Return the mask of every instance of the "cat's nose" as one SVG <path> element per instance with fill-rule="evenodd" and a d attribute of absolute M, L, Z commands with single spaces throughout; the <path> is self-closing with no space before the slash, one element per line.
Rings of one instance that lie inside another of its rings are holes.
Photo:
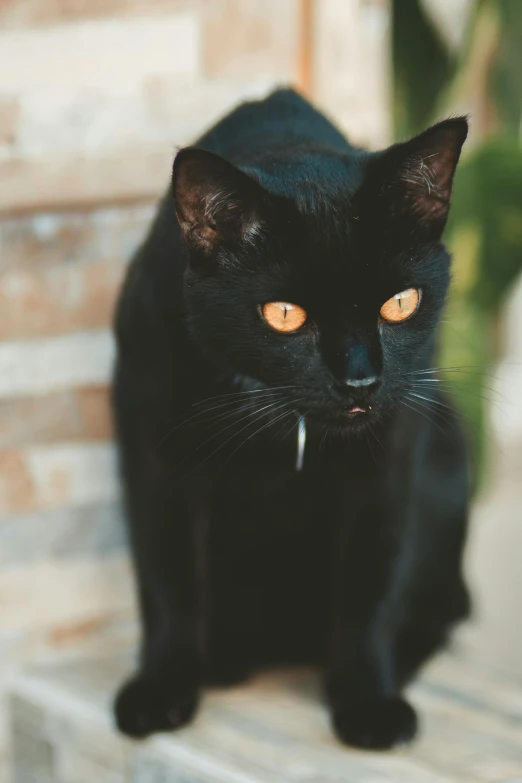
<path fill-rule="evenodd" d="M 379 378 L 375 375 L 370 376 L 362 378 L 345 378 L 345 384 L 350 387 L 357 388 L 364 388 L 373 386 L 379 384 Z"/>
<path fill-rule="evenodd" d="M 352 390 L 369 391 L 378 384 L 380 379 L 377 367 L 376 357 L 372 356 L 366 345 L 360 342 L 350 342 L 345 349 L 345 358 L 343 378 L 344 384 Z"/>

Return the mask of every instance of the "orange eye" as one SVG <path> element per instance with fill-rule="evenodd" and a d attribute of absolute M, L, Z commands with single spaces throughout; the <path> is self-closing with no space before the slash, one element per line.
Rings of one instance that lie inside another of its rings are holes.
<path fill-rule="evenodd" d="M 386 321 L 394 323 L 403 321 L 413 315 L 417 309 L 420 299 L 420 294 L 418 290 L 414 288 L 410 288 L 399 293 L 392 297 L 383 304 L 380 310 L 381 317 Z"/>
<path fill-rule="evenodd" d="M 307 317 L 307 313 L 304 309 L 297 305 L 284 302 L 271 302 L 266 304 L 262 308 L 262 312 L 265 319 L 270 326 L 274 329 L 281 332 L 293 332 L 299 329 L 305 322 Z"/>

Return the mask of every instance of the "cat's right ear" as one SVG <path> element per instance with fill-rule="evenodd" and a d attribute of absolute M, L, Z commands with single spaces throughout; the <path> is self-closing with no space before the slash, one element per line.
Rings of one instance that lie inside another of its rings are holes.
<path fill-rule="evenodd" d="M 380 205 L 386 217 L 401 228 L 403 236 L 415 235 L 425 239 L 440 239 L 448 216 L 455 172 L 462 147 L 469 131 L 466 117 L 458 117 L 437 123 L 409 141 L 394 145 L 376 158 L 374 166 L 379 186 L 375 203 Z"/>
<path fill-rule="evenodd" d="M 174 162 L 172 185 L 176 211 L 183 239 L 198 262 L 213 259 L 224 242 L 251 242 L 260 231 L 262 222 L 261 213 L 268 194 L 255 180 L 218 155 L 201 149 L 188 147 L 179 151 Z"/>

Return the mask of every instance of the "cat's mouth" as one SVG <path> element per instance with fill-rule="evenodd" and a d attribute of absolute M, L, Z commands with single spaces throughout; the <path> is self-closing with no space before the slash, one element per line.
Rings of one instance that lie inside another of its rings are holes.
<path fill-rule="evenodd" d="M 307 414 L 310 418 L 315 419 L 323 423 L 328 423 L 342 427 L 357 428 L 364 425 L 371 417 L 373 412 L 373 406 L 364 404 L 355 404 L 324 408 L 313 411 L 308 410 Z"/>

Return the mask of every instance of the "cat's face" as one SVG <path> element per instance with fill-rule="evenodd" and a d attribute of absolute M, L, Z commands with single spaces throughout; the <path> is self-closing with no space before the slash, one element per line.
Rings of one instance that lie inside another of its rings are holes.
<path fill-rule="evenodd" d="M 244 377 L 270 389 L 282 389 L 285 398 L 301 414 L 341 426 L 358 427 L 407 401 L 414 373 L 432 353 L 435 331 L 449 282 L 449 256 L 439 242 L 448 211 L 453 174 L 467 129 L 464 119 L 439 124 L 411 142 L 391 148 L 384 153 L 362 157 L 358 173 L 348 178 L 342 189 L 319 181 L 299 188 L 291 199 L 269 194 L 261 185 L 218 157 L 199 150 L 184 150 L 177 157 L 174 174 L 174 190 L 179 221 L 192 258 L 185 277 L 186 310 L 191 333 L 206 356 L 225 372 Z"/>

